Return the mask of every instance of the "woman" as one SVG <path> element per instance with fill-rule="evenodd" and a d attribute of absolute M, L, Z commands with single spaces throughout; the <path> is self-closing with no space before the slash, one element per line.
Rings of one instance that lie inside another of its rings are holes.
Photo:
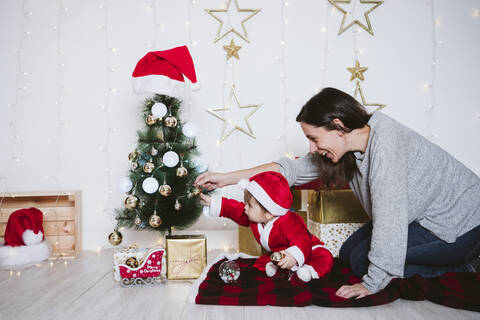
<path fill-rule="evenodd" d="M 347 182 L 372 221 L 355 232 L 343 245 L 340 251 L 340 259 L 364 282 L 353 285 L 345 285 L 338 289 L 336 295 L 346 298 L 360 298 L 380 291 L 394 278 L 410 277 L 416 274 L 425 277 L 436 277 L 448 272 L 480 272 L 480 180 L 478 176 L 446 152 L 417 133 L 379 111 L 369 115 L 357 101 L 346 93 L 333 88 L 326 88 L 306 102 L 296 119 L 310 143 L 310 153 L 296 160 L 284 158 L 254 168 L 226 173 L 207 172 L 197 178 L 196 183 L 209 189 L 213 189 L 236 183 L 242 178 L 247 178 L 259 172 L 269 170 L 278 171 L 286 177 L 290 185 L 299 185 L 320 177 L 326 187 L 333 187 Z"/>

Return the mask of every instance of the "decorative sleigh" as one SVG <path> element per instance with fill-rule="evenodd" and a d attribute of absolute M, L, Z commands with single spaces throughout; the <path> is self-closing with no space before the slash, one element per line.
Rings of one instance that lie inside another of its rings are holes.
<path fill-rule="evenodd" d="M 138 267 L 133 268 L 125 263 L 119 264 L 119 271 L 121 279 L 120 284 L 124 287 L 147 285 L 151 285 L 161 283 L 164 277 L 162 275 L 162 259 L 165 253 L 165 249 L 161 248 L 155 248 L 150 250 L 145 254 Z"/>

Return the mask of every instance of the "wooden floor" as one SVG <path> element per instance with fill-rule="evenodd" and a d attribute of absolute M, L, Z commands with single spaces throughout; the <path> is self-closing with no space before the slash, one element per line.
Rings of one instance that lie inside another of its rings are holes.
<path fill-rule="evenodd" d="M 194 305 L 186 302 L 193 281 L 168 281 L 156 286 L 136 288 L 122 288 L 112 277 L 113 264 L 112 251 L 106 250 L 101 253 L 84 251 L 77 260 L 67 260 L 67 264 L 59 260 L 51 264 L 47 262 L 31 267 L 20 272 L 0 271 L 0 320 L 11 319 L 69 319 L 178 319 L 249 319 L 326 319 L 330 320 L 341 319 L 357 320 L 366 319 L 476 319 L 480 319 L 480 313 L 466 311 L 449 308 L 424 301 L 418 302 L 399 300 L 387 305 L 375 307 L 340 309 L 312 306 L 299 308 L 293 307 L 246 307 Z M 214 258 L 211 253 L 209 259 Z"/>

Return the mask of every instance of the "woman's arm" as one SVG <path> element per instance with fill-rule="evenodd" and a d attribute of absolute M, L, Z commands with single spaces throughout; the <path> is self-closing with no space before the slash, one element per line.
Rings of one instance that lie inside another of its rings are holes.
<path fill-rule="evenodd" d="M 238 183 L 238 181 L 243 178 L 247 179 L 258 173 L 266 171 L 274 171 L 279 172 L 279 165 L 275 162 L 271 162 L 247 169 L 233 171 L 225 173 L 211 172 L 206 172 L 198 176 L 195 181 L 195 185 L 201 186 L 207 189 L 207 190 L 211 190 Z"/>

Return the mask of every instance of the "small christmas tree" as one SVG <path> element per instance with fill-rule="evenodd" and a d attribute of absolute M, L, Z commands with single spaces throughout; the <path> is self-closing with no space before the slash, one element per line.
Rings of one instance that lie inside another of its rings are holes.
<path fill-rule="evenodd" d="M 122 235 L 117 231 L 118 227 L 151 230 L 171 233 L 172 227 L 185 228 L 192 224 L 203 211 L 197 196 L 202 191 L 193 184 L 199 172 L 199 168 L 206 171 L 206 167 L 200 168 L 194 161 L 194 156 L 198 154 L 194 138 L 195 130 L 192 124 L 182 122 L 179 117 L 181 102 L 178 98 L 182 96 L 186 85 L 184 75 L 190 80 L 193 88 L 198 87 L 194 65 L 189 50 L 185 45 L 167 50 L 150 52 L 139 60 L 132 74 L 134 91 L 138 93 L 157 93 L 153 97 L 146 99 L 143 105 L 143 117 L 147 126 L 138 132 L 138 146 L 129 154 L 130 172 L 129 177 L 125 177 L 120 184 L 121 189 L 128 194 L 125 200 L 125 207 L 116 210 L 117 229 L 109 235 L 110 244 L 117 245 L 122 241 Z"/>
<path fill-rule="evenodd" d="M 177 99 L 169 96 L 156 94 L 151 98 L 146 99 L 143 105 L 143 115 L 146 125 L 144 129 L 138 131 L 138 144 L 135 150 L 129 154 L 130 173 L 128 178 L 123 179 L 120 183 L 120 188 L 128 193 L 124 208 L 116 210 L 117 227 L 126 227 L 141 230 L 152 230 L 171 233 L 171 227 L 185 228 L 195 222 L 202 212 L 202 208 L 196 196 L 202 191 L 193 184 L 199 173 L 194 161 L 195 157 L 198 153 L 194 138 L 195 130 L 191 124 L 182 122 L 179 118 L 181 102 Z"/>

